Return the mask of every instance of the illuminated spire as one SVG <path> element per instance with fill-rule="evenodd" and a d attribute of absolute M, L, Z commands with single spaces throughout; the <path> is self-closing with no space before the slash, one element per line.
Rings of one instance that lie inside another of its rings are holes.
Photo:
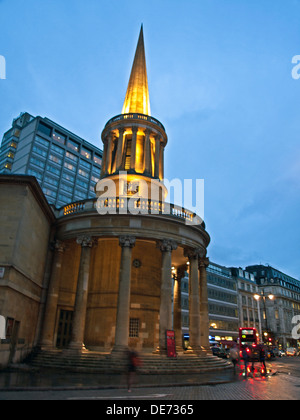
<path fill-rule="evenodd" d="M 148 115 L 150 116 L 150 105 L 149 96 L 147 75 L 145 53 L 143 30 L 143 26 L 141 26 L 139 38 L 136 51 L 132 68 L 129 82 L 123 107 L 122 114 L 133 113 L 138 113 Z"/>

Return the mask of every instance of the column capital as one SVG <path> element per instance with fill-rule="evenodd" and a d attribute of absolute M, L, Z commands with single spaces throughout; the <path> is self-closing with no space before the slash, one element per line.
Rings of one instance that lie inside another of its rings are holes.
<path fill-rule="evenodd" d="M 119 239 L 119 246 L 124 247 L 128 247 L 132 248 L 134 247 L 136 242 L 136 238 L 131 236 L 120 236 Z"/>
<path fill-rule="evenodd" d="M 152 132 L 152 130 L 148 128 L 147 127 L 144 131 L 144 132 L 146 136 L 150 136 L 150 135 Z"/>
<path fill-rule="evenodd" d="M 138 126 L 132 126 L 131 129 L 132 129 L 132 133 L 137 133 L 139 128 Z"/>
<path fill-rule="evenodd" d="M 200 258 L 203 254 L 203 250 L 200 248 L 185 248 L 184 251 L 184 256 L 188 258 L 189 260 L 194 259 Z"/>
<path fill-rule="evenodd" d="M 83 247 L 87 247 L 91 248 L 98 243 L 97 239 L 90 236 L 81 235 L 83 236 L 79 236 L 76 240 L 77 244 L 81 245 Z"/>
<path fill-rule="evenodd" d="M 119 132 L 119 135 L 123 135 L 125 131 L 125 127 L 124 127 L 121 126 L 117 128 Z"/>
<path fill-rule="evenodd" d="M 105 139 L 113 139 L 115 137 L 115 133 L 113 131 L 109 131 L 105 137 Z"/>
<path fill-rule="evenodd" d="M 56 240 L 51 243 L 51 249 L 57 252 L 62 253 L 65 251 L 66 247 L 66 246 L 63 242 L 59 240 Z"/>
<path fill-rule="evenodd" d="M 199 261 L 199 268 L 203 267 L 207 268 L 209 265 L 209 258 L 205 257 L 200 257 L 198 261 Z"/>
<path fill-rule="evenodd" d="M 173 240 L 164 239 L 159 241 L 158 242 L 157 247 L 160 248 L 161 252 L 169 252 L 177 249 L 177 243 Z"/>

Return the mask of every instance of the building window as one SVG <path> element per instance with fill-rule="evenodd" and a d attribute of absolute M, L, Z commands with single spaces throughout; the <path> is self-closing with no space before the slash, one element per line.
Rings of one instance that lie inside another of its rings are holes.
<path fill-rule="evenodd" d="M 35 139 L 36 142 L 48 148 L 49 146 L 49 141 L 46 140 L 38 136 L 36 136 Z"/>
<path fill-rule="evenodd" d="M 43 150 L 40 148 L 36 146 L 35 147 L 34 145 L 32 150 L 37 154 L 44 157 L 47 157 L 47 151 Z"/>
<path fill-rule="evenodd" d="M 52 128 L 41 122 L 40 122 L 38 127 L 38 131 L 39 131 L 44 134 L 48 136 L 49 137 L 51 137 Z"/>
<path fill-rule="evenodd" d="M 93 160 L 94 160 L 95 163 L 99 165 L 103 164 L 102 163 L 102 160 L 100 156 L 96 155 L 95 155 Z"/>
<path fill-rule="evenodd" d="M 140 320 L 137 318 L 130 318 L 129 331 L 129 337 L 134 338 L 138 338 L 139 336 L 139 328 Z"/>
<path fill-rule="evenodd" d="M 64 179 L 73 183 L 75 181 L 75 177 L 71 175 L 64 172 L 62 175 L 62 176 Z"/>
<path fill-rule="evenodd" d="M 64 154 L 64 149 L 60 148 L 62 147 L 57 146 L 54 144 L 51 145 L 51 150 L 55 151 L 57 153 L 61 156 L 65 155 Z"/>
<path fill-rule="evenodd" d="M 88 188 L 88 184 L 85 182 L 79 179 L 77 179 L 77 184 L 81 186 L 82 187 L 87 189 Z"/>
<path fill-rule="evenodd" d="M 80 160 L 80 165 L 90 170 L 92 165 L 90 163 L 83 160 Z"/>
<path fill-rule="evenodd" d="M 65 161 L 64 165 L 66 168 L 74 172 L 76 171 L 76 166 L 73 165 L 66 162 Z"/>
<path fill-rule="evenodd" d="M 81 149 L 81 155 L 87 158 L 87 159 L 91 159 L 92 154 L 90 150 L 86 149 L 83 146 Z"/>
<path fill-rule="evenodd" d="M 67 143 L 67 146 L 71 149 L 77 152 L 79 151 L 79 144 L 70 139 L 69 139 Z"/>
<path fill-rule="evenodd" d="M 58 186 L 58 180 L 55 179 L 48 176 L 46 176 L 44 180 L 45 182 L 49 183 L 49 184 L 54 186 Z"/>
<path fill-rule="evenodd" d="M 35 165 L 40 167 L 43 168 L 45 167 L 45 162 L 41 161 L 38 159 L 31 157 L 30 162 Z"/>
<path fill-rule="evenodd" d="M 78 157 L 71 153 L 67 151 L 66 153 L 66 157 L 73 161 L 77 163 L 78 161 Z"/>
<path fill-rule="evenodd" d="M 67 184 L 62 183 L 61 185 L 61 189 L 68 192 L 73 193 L 73 187 L 71 186 L 65 185 Z"/>
<path fill-rule="evenodd" d="M 57 164 L 61 165 L 62 163 L 62 159 L 54 155 L 50 154 L 49 156 L 49 160 L 50 160 Z"/>
<path fill-rule="evenodd" d="M 85 171 L 81 169 L 79 169 L 78 172 L 80 175 L 86 178 L 90 177 L 89 176 L 89 174 Z"/>
<path fill-rule="evenodd" d="M 60 175 L 60 170 L 50 165 L 47 165 L 47 171 L 48 171 L 54 174 L 59 175 Z"/>
<path fill-rule="evenodd" d="M 50 197 L 55 198 L 56 198 L 56 194 L 57 196 L 56 192 L 48 188 L 43 188 L 43 190 L 44 194 Z"/>
<path fill-rule="evenodd" d="M 62 144 L 65 144 L 66 138 L 66 136 L 58 132 L 54 132 L 52 136 L 53 138 L 53 139 Z"/>
<path fill-rule="evenodd" d="M 28 175 L 35 176 L 38 180 L 42 180 L 43 177 L 42 174 L 35 170 L 30 168 L 28 171 Z"/>

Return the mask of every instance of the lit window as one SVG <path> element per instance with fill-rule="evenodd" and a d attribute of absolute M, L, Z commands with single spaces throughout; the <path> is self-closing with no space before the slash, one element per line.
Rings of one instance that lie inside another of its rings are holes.
<path fill-rule="evenodd" d="M 66 162 L 65 161 L 64 165 L 66 168 L 70 170 L 75 172 L 76 171 L 76 167 L 73 165 Z"/>
<path fill-rule="evenodd" d="M 82 155 L 88 159 L 91 159 L 91 151 L 88 150 L 82 147 L 81 151 L 81 155 Z"/>
<path fill-rule="evenodd" d="M 83 170 L 81 169 L 79 169 L 78 172 L 81 176 L 88 178 L 89 176 L 89 174 Z"/>
<path fill-rule="evenodd" d="M 62 134 L 58 132 L 54 132 L 52 136 L 54 140 L 55 140 L 62 144 L 65 144 L 66 138 L 67 137 Z"/>
<path fill-rule="evenodd" d="M 61 159 L 58 157 L 54 155 L 50 154 L 49 159 L 54 162 L 58 164 L 62 164 L 62 159 Z"/>
<path fill-rule="evenodd" d="M 66 157 L 70 159 L 75 162 L 79 161 L 78 160 L 78 157 L 71 153 L 67 151 L 66 153 Z"/>
<path fill-rule="evenodd" d="M 102 161 L 101 157 L 100 157 L 96 155 L 95 155 L 93 160 L 94 160 L 95 163 L 99 165 L 103 164 L 102 163 Z"/>
<path fill-rule="evenodd" d="M 69 139 L 67 143 L 67 146 L 71 149 L 77 152 L 79 151 L 79 144 L 75 142 L 74 141 Z"/>

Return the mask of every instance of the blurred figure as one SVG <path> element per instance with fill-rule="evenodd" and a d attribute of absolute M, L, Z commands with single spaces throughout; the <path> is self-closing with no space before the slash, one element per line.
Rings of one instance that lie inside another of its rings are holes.
<path fill-rule="evenodd" d="M 238 361 L 239 357 L 239 352 L 238 347 L 236 342 L 234 342 L 234 343 L 230 350 L 230 355 L 234 368 L 234 373 L 236 370 L 236 365 Z"/>
<path fill-rule="evenodd" d="M 245 368 L 245 377 L 247 378 L 248 369 L 249 359 L 250 359 L 249 356 L 249 348 L 247 346 L 243 346 L 242 349 L 242 358 L 244 362 Z"/>
<path fill-rule="evenodd" d="M 133 383 L 133 381 L 136 375 L 137 369 L 140 365 L 141 367 L 141 362 L 137 352 L 133 351 L 134 350 L 129 350 L 128 353 L 128 384 L 128 392 L 131 392 L 131 387 Z"/>
<path fill-rule="evenodd" d="M 264 369 L 263 371 L 262 369 L 262 373 L 266 374 L 267 373 L 266 362 L 265 364 L 266 353 L 264 347 L 263 343 L 262 345 L 261 343 L 259 346 L 259 361 L 262 365 Z"/>

